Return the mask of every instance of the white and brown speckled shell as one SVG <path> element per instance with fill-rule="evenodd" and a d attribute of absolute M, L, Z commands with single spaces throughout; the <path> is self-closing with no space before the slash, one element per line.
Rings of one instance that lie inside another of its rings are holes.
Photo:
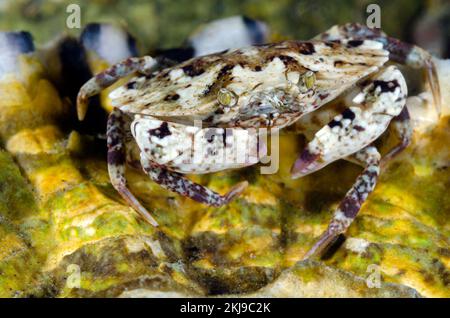
<path fill-rule="evenodd" d="M 310 112 L 338 96 L 361 79 L 378 70 L 388 59 L 388 53 L 379 42 L 367 40 L 363 41 L 354 41 L 342 40 L 333 42 L 313 41 L 309 42 L 291 41 L 251 47 L 195 58 L 173 67 L 158 72 L 150 76 L 139 76 L 132 79 L 126 84 L 113 91 L 110 95 L 113 105 L 128 113 L 145 114 L 175 121 L 202 119 L 213 126 L 232 126 L 249 127 L 266 126 L 257 119 L 261 112 L 257 108 L 263 98 L 271 98 L 281 91 L 285 94 L 281 98 L 281 106 L 277 109 L 279 121 L 272 122 L 270 126 L 284 126 L 293 122 L 302 115 Z M 314 71 L 316 78 L 315 89 L 306 94 L 299 94 L 296 86 L 300 76 L 308 70 Z M 217 94 L 220 88 L 225 88 L 237 94 L 238 101 L 235 106 L 225 111 L 217 100 Z"/>

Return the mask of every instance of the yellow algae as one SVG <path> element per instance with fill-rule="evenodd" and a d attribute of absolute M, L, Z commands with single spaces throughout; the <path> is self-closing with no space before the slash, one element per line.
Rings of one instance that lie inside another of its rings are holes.
<path fill-rule="evenodd" d="M 417 292 L 410 288 L 397 284 L 381 282 L 379 288 L 370 288 L 365 277 L 363 278 L 344 271 L 327 266 L 320 262 L 308 261 L 303 261 L 296 264 L 291 268 L 285 271 L 274 281 L 261 289 L 253 293 L 247 294 L 246 297 L 418 297 Z"/>
<path fill-rule="evenodd" d="M 0 114 L 2 121 L 5 116 L 6 112 L 13 107 L 21 107 L 21 105 L 29 105 L 31 101 L 31 97 L 27 93 L 27 91 L 22 82 L 15 80 L 7 80 L 1 82 L 0 89 L 0 93 L 2 97 L 2 111 Z"/>
<path fill-rule="evenodd" d="M 38 286 L 52 287 L 58 297 L 119 295 L 125 290 L 165 290 L 205 295 L 250 292 L 265 286 L 264 293 L 273 295 L 370 296 L 415 296 L 414 288 L 425 296 L 448 296 L 449 247 L 448 150 L 448 118 L 442 118 L 439 126 L 415 138 L 411 147 L 383 170 L 379 184 L 346 234 L 347 241 L 320 262 L 298 262 L 326 227 L 336 206 L 353 183 L 361 168 L 340 160 L 315 173 L 297 180 L 290 178 L 290 168 L 304 144 L 302 137 L 290 134 L 280 136 L 280 165 L 276 174 L 262 175 L 260 170 L 263 165 L 202 176 L 196 175 L 188 177 L 223 194 L 238 181 L 248 180 L 250 185 L 243 195 L 225 207 L 215 208 L 193 202 L 163 189 L 138 170 L 128 169 L 127 176 L 130 188 L 160 223 L 159 230 L 149 226 L 122 200 L 109 181 L 104 149 L 90 144 L 92 140 L 78 132 L 69 133 L 56 118 L 68 119 L 63 105 L 52 85 L 43 78 L 42 71 L 32 59 L 24 62 L 24 79 L 1 81 L 0 91 L 15 92 L 0 103 L 0 137 L 20 167 L 14 174 L 29 182 L 36 197 L 36 209 L 24 208 L 27 212 L 15 221 L 36 250 L 29 250 L 19 234 L 0 231 L 0 240 L 10 243 L 0 256 L 0 268 L 5 260 L 9 279 L 25 264 L 24 255 L 43 255 L 42 264 L 33 268 L 52 278 L 50 283 L 44 280 L 34 283 Z M 366 286 L 367 269 L 372 265 L 379 265 L 383 280 L 380 290 L 371 290 Z M 67 283 L 67 267 L 72 264 L 79 266 L 82 274 L 80 288 L 68 288 Z M 0 190 L 2 207 L 13 207 L 18 199 Z M 23 289 L 21 280 L 16 279 L 6 283 L 0 279 L 0 289 L 8 283 L 17 289 Z M 103 107 L 110 109 L 105 92 L 101 97 Z M 108 65 L 97 60 L 95 70 L 99 71 Z M 27 272 L 24 280 L 30 281 L 35 272 Z M 12 219 L 12 212 L 1 215 Z M 0 178 L 8 180 L 7 176 L 2 171 Z M 277 275 L 287 268 L 278 281 Z"/>
<path fill-rule="evenodd" d="M 0 218 L 0 297 L 26 297 L 31 290 L 35 290 L 37 296 L 39 292 L 39 276 L 42 266 L 39 261 L 39 257 L 24 238 L 22 233 L 18 232 L 16 228 L 1 217 Z"/>
<path fill-rule="evenodd" d="M 138 237 L 138 238 L 131 237 L 127 237 L 125 241 L 128 252 L 132 253 L 136 253 L 141 251 L 145 249 L 145 241 Z"/>
<path fill-rule="evenodd" d="M 417 176 L 422 177 L 429 176 L 433 174 L 434 173 L 434 169 L 430 164 L 422 163 L 418 162 L 418 163 L 414 165 L 414 172 Z"/>
<path fill-rule="evenodd" d="M 68 138 L 67 139 L 66 149 L 71 153 L 77 155 L 78 153 L 78 155 L 82 154 L 83 150 L 83 144 L 81 135 L 76 131 L 71 131 Z"/>
<path fill-rule="evenodd" d="M 255 204 L 276 205 L 277 201 L 276 198 L 273 193 L 270 192 L 264 189 L 257 187 L 249 186 L 243 196 L 249 203 Z"/>
<path fill-rule="evenodd" d="M 419 251 L 410 253 L 397 248 L 390 249 L 387 249 L 381 265 L 384 271 L 391 274 L 392 277 L 401 283 L 408 286 L 413 286 L 418 292 L 427 297 L 450 297 L 450 291 L 447 287 L 446 277 L 440 275 L 439 265 L 431 258 L 424 253 Z M 445 275 L 445 269 L 443 268 L 442 274 Z M 436 267 L 434 271 L 432 268 Z"/>
<path fill-rule="evenodd" d="M 0 126 L 0 132 L 3 136 L 3 138 L 7 138 L 18 132 L 22 128 L 24 129 L 44 125 L 52 122 L 63 114 L 65 110 L 61 101 L 58 93 L 51 83 L 46 80 L 37 80 L 33 86 L 33 92 L 30 92 L 23 82 L 14 79 L 6 82 L 2 81 L 0 84 L 0 93 L 2 97 L 0 117 L 0 122 L 6 123 Z"/>
<path fill-rule="evenodd" d="M 20 73 L 19 77 L 26 86 L 28 94 L 32 96 L 36 94 L 37 90 L 36 83 L 42 80 L 47 80 L 44 75 L 46 71 L 41 63 L 34 54 L 25 54 L 18 56 Z"/>
<path fill-rule="evenodd" d="M 0 259 L 3 261 L 7 260 L 7 258 L 12 256 L 22 250 L 26 248 L 26 246 L 21 238 L 16 235 L 17 234 L 11 233 L 6 234 L 0 233 L 0 247 L 1 245 L 0 254 Z"/>
<path fill-rule="evenodd" d="M 11 155 L 0 149 L 0 184 L 9 185 L 7 186 L 0 187 L 0 206 L 1 216 L 13 221 L 18 221 L 34 212 L 38 209 L 32 189 L 20 172 L 19 168 L 15 163 Z"/>
<path fill-rule="evenodd" d="M 209 259 L 204 258 L 193 262 L 192 261 L 192 266 L 194 266 L 200 268 L 213 270 L 216 266 L 210 259 Z"/>
<path fill-rule="evenodd" d="M 58 192 L 66 190 L 72 188 L 84 180 L 78 170 L 74 168 L 70 162 L 62 162 L 61 164 L 50 167 L 36 171 L 30 174 L 29 178 L 32 184 L 38 189 L 38 193 L 42 198 L 43 200 L 47 200 L 52 195 Z"/>
<path fill-rule="evenodd" d="M 36 85 L 36 94 L 31 102 L 32 106 L 34 109 L 35 113 L 48 119 L 54 118 L 60 115 L 64 112 L 64 108 L 58 92 L 50 82 L 46 80 L 40 80 Z"/>
<path fill-rule="evenodd" d="M 61 149 L 61 144 L 63 136 L 59 128 L 51 125 L 33 129 L 24 129 L 17 133 L 8 140 L 6 145 L 6 149 L 13 154 L 27 154 L 34 155 L 44 153 L 58 153 Z"/>
<path fill-rule="evenodd" d="M 72 218 L 81 215 L 87 215 L 106 205 L 113 204 L 111 203 L 115 202 L 106 197 L 94 186 L 86 182 L 84 182 L 69 190 L 54 196 L 52 200 L 48 201 L 48 207 L 52 209 L 52 214 L 57 218 L 65 218 L 63 219 Z"/>

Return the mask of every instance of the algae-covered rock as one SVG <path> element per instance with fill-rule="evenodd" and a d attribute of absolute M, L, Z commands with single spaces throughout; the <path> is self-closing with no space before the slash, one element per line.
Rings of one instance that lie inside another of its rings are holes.
<path fill-rule="evenodd" d="M 0 103 L 2 133 L 1 139 L 9 153 L 1 152 L 2 170 L 0 176 L 2 183 L 1 199 L 2 203 L 0 265 L 2 269 L 1 291 L 3 296 L 26 295 L 46 296 L 55 295 L 66 296 L 97 295 L 101 293 L 114 296 L 130 286 L 138 286 L 158 283 L 163 286 L 162 280 L 168 280 L 167 286 L 175 286 L 174 290 L 194 288 L 195 283 L 186 279 L 183 265 L 177 265 L 179 261 L 177 244 L 138 218 L 135 212 L 119 200 L 109 184 L 104 188 L 89 178 L 80 159 L 72 154 L 68 147 L 69 134 L 56 125 L 57 118 L 61 119 L 61 101 L 52 85 L 42 77 L 41 67 L 33 55 L 19 57 L 21 67 L 16 74 L 5 76 L 0 84 L 0 91 L 3 97 Z M 79 270 L 80 278 L 76 285 L 65 284 L 73 268 Z M 135 256 L 136 264 L 131 261 Z M 48 114 L 50 108 L 54 113 Z"/>
<path fill-rule="evenodd" d="M 44 295 L 88 297 L 101 296 L 163 295 L 168 296 L 241 294 L 275 296 L 416 296 L 416 290 L 423 296 L 449 296 L 449 203 L 447 193 L 449 177 L 448 164 L 449 117 L 445 116 L 431 129 L 416 134 L 412 146 L 386 168 L 376 189 L 347 233 L 345 242 L 325 262 L 299 263 L 290 270 L 284 271 L 298 262 L 327 224 L 333 209 L 353 182 L 360 168 L 349 163 L 337 162 L 314 174 L 298 180 L 290 180 L 289 167 L 304 142 L 296 135 L 282 136 L 280 140 L 280 169 L 275 175 L 261 175 L 257 167 L 202 176 L 191 176 L 196 180 L 222 193 L 238 180 L 247 179 L 251 185 L 242 196 L 226 207 L 210 208 L 164 190 L 137 171 L 130 170 L 128 176 L 132 190 L 163 225 L 156 231 L 138 218 L 134 211 L 125 205 L 110 184 L 103 154 L 92 153 L 97 141 L 67 132 L 56 125 L 57 114 L 49 116 L 39 108 L 46 107 L 59 113 L 60 101 L 55 94 L 31 90 L 32 84 L 10 79 L 1 83 L 1 88 L 20 87 L 26 95 L 17 107 L 8 99 L 2 100 L 1 109 L 9 108 L 7 120 L 16 122 L 5 130 L 2 139 L 9 153 L 2 152 L 2 184 L 9 184 L 1 190 L 2 213 L 1 288 L 4 296 Z M 379 269 L 381 288 L 371 289 L 365 283 L 372 265 Z M 32 110 L 36 116 L 36 124 L 22 121 L 29 118 L 24 112 Z M 45 82 L 41 75 L 29 77 L 28 81 Z M 26 61 L 23 68 L 36 67 Z M 22 113 L 14 118 L 14 107 Z M 34 74 L 29 68 L 23 74 Z"/>
<path fill-rule="evenodd" d="M 0 211 L 2 212 L 0 216 L 0 297 L 6 297 L 27 296 L 30 292 L 39 293 L 39 278 L 42 268 L 42 260 L 34 248 L 32 243 L 20 228 L 23 224 L 22 221 L 34 213 L 37 209 L 31 189 L 8 153 L 0 150 L 0 163 L 1 167 L 0 180 Z M 20 221 L 16 223 L 13 221 Z"/>
<path fill-rule="evenodd" d="M 246 297 L 349 297 L 406 297 L 404 298 L 418 297 L 419 295 L 414 289 L 402 285 L 390 283 L 380 283 L 376 286 L 374 281 L 369 283 L 367 279 L 363 279 L 351 273 L 327 266 L 322 263 L 311 261 L 302 261 L 282 273 L 277 280 L 256 292 L 246 295 Z"/>
<path fill-rule="evenodd" d="M 336 206 L 353 183 L 361 168 L 349 162 L 338 161 L 315 173 L 296 180 L 290 178 L 290 167 L 305 143 L 303 137 L 287 133 L 280 136 L 280 161 L 276 174 L 262 175 L 258 166 L 206 175 L 193 175 L 188 177 L 222 194 L 239 181 L 247 180 L 250 186 L 242 195 L 227 206 L 216 208 L 202 205 L 163 189 L 139 171 L 128 168 L 127 177 L 131 190 L 160 223 L 158 230 L 145 223 L 120 197 L 110 183 L 107 170 L 105 138 L 84 134 L 75 123 L 73 105 L 60 95 L 37 56 L 32 53 L 19 56 L 17 72 L 0 78 L 0 140 L 3 149 L 0 154 L 0 296 L 111 297 L 167 297 L 228 296 L 263 297 L 450 297 L 450 199 L 448 195 L 450 176 L 450 100 L 448 84 L 450 66 L 448 61 L 437 61 L 444 107 L 440 118 L 429 116 L 422 109 L 433 108 L 432 102 L 410 109 L 417 127 L 411 146 L 383 169 L 379 183 L 348 231 L 322 260 L 300 261 L 327 225 Z M 289 1 L 276 8 L 269 1 L 258 5 L 248 2 L 236 6 L 257 18 L 267 18 L 276 38 L 283 34 L 299 38 L 311 38 L 311 30 L 328 28 L 326 16 L 306 21 L 307 28 L 286 29 L 299 12 L 317 12 L 307 6 Z M 144 28 L 134 18 L 147 15 L 158 6 L 152 3 L 143 3 L 126 12 L 130 26 L 149 48 L 176 46 L 187 36 L 172 25 L 158 34 L 152 26 Z M 202 5 L 191 5 L 179 21 L 186 31 L 212 6 L 206 2 Z M 109 65 L 88 51 L 90 68 L 95 73 Z M 58 19 L 59 2 L 46 5 L 43 15 L 54 15 Z M 165 6 L 160 20 L 151 22 L 159 25 L 164 18 L 182 14 Z M 348 20 L 345 5 L 338 5 L 339 19 Z M 100 100 L 105 110 L 111 110 L 104 92 Z M 287 22 L 280 19 L 289 10 L 296 13 Z M 11 10 L 26 6 L 19 0 Z M 392 140 L 387 132 L 383 139 L 388 145 Z M 97 17 L 91 9 L 83 17 Z M 225 5 L 226 14 L 242 13 L 231 10 Z M 48 30 L 38 34 L 38 39 L 46 37 Z M 405 9 L 415 11 L 415 3 Z M 111 11 L 101 13 L 106 17 Z"/>

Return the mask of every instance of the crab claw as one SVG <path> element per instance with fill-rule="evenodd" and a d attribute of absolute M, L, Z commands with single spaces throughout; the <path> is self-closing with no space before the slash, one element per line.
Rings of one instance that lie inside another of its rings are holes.
<path fill-rule="evenodd" d="M 321 167 L 320 162 L 320 154 L 316 154 L 311 152 L 307 147 L 302 152 L 293 165 L 291 169 L 291 177 L 294 179 L 304 176 L 313 172 L 317 170 Z"/>

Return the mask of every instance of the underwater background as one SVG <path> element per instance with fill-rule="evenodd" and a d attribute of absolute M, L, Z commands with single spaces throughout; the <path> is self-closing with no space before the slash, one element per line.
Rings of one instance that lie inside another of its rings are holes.
<path fill-rule="evenodd" d="M 398 0 L 394 1 L 350 0 L 335 1 L 323 0 L 276 0 L 153 0 L 96 0 L 92 1 L 56 0 L 0 0 L 0 30 L 34 30 L 33 35 L 37 43 L 44 43 L 63 31 L 76 35 L 80 30 L 67 28 L 65 22 L 68 15 L 65 10 L 70 3 L 81 5 L 81 25 L 93 22 L 108 22 L 119 23 L 127 27 L 130 32 L 139 39 L 143 53 L 156 47 L 163 48 L 179 46 L 191 32 L 203 23 L 216 19 L 236 15 L 244 15 L 267 22 L 273 33 L 274 38 L 308 39 L 336 24 L 351 22 L 365 23 L 368 14 L 366 11 L 369 4 L 378 4 L 381 9 L 381 28 L 389 35 L 411 42 L 426 42 L 431 40 L 445 42 L 443 52 L 438 52 L 443 57 L 448 56 L 449 52 L 448 43 L 450 19 L 449 0 Z"/>
<path fill-rule="evenodd" d="M 311 175 L 295 180 L 290 177 L 290 167 L 305 144 L 305 138 L 290 134 L 280 136 L 280 170 L 274 175 L 261 175 L 258 166 L 206 175 L 188 176 L 197 182 L 223 193 L 238 181 L 247 180 L 251 184 L 244 194 L 227 206 L 215 208 L 202 205 L 164 190 L 140 172 L 130 171 L 127 177 L 132 190 L 162 225 L 157 230 L 141 220 L 125 203 L 110 184 L 105 156 L 105 141 L 77 129 L 73 103 L 67 101 L 61 88 L 76 90 L 67 79 L 49 76 L 50 70 L 39 55 L 20 55 L 14 75 L 0 73 L 0 297 L 140 297 L 233 295 L 281 297 L 450 297 L 450 128 L 450 61 L 437 60 L 443 98 L 443 110 L 440 118 L 429 118 L 419 110 L 413 117 L 419 122 L 411 146 L 382 171 L 379 183 L 362 208 L 356 220 L 329 255 L 319 260 L 299 261 L 327 225 L 335 208 L 362 169 L 356 165 L 340 160 Z M 241 15 L 266 22 L 271 29 L 270 40 L 309 39 L 335 25 L 350 22 L 366 23 L 368 4 L 377 3 L 381 9 L 381 27 L 387 34 L 421 46 L 442 58 L 449 58 L 450 6 L 448 1 L 421 1 L 415 0 L 381 1 L 205 0 L 155 1 L 99 0 L 95 1 L 33 0 L 0 0 L 0 31 L 29 31 L 37 48 L 44 48 L 62 33 L 78 37 L 86 24 L 93 22 L 120 24 L 136 38 L 141 56 L 159 49 L 179 47 L 202 24 L 218 18 Z M 81 9 L 81 28 L 67 28 L 68 4 L 78 4 Z M 96 73 L 109 65 L 93 54 L 88 54 L 90 71 Z M 418 72 L 412 76 L 416 93 L 427 88 Z M 104 123 L 87 119 L 88 124 L 103 127 Z M 105 95 L 99 101 L 106 110 Z M 390 140 L 388 132 L 382 139 Z"/>

